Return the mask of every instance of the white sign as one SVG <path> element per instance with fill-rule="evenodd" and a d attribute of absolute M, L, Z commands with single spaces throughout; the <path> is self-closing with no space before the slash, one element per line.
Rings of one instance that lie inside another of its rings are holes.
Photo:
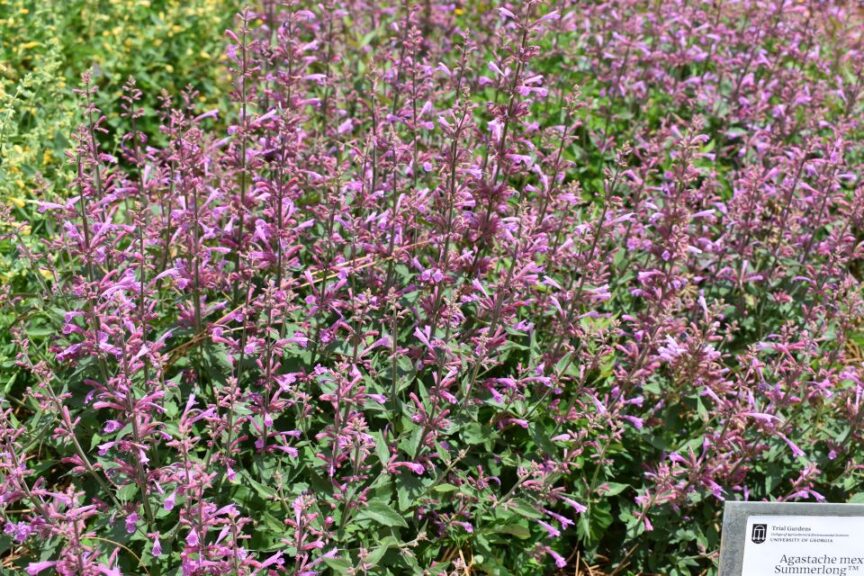
<path fill-rule="evenodd" d="M 748 517 L 747 524 L 742 576 L 805 575 L 864 576 L 864 517 L 848 516 L 819 516 L 768 515 Z"/>

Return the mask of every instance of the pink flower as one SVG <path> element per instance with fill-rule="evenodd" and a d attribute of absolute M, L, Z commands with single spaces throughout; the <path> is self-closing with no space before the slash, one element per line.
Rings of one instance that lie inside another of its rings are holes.
<path fill-rule="evenodd" d="M 138 519 L 138 514 L 133 512 L 133 513 L 127 516 L 125 520 L 125 526 L 127 533 L 131 534 L 135 532 L 136 530 Z"/>
<path fill-rule="evenodd" d="M 551 538 L 556 538 L 561 536 L 560 530 L 559 530 L 550 524 L 545 522 L 541 520 L 537 520 L 537 522 L 548 534 Z"/>
<path fill-rule="evenodd" d="M 570 498 L 566 497 L 560 498 L 568 505 L 574 509 L 579 514 L 583 513 L 587 511 L 587 507 L 581 504 Z"/>
<path fill-rule="evenodd" d="M 199 544 L 199 539 L 198 534 L 196 530 L 192 529 L 190 531 L 185 539 L 186 544 L 190 547 L 197 547 Z"/>
<path fill-rule="evenodd" d="M 566 568 L 567 564 L 566 559 L 551 548 L 547 547 L 546 550 L 548 554 L 552 557 L 554 561 L 556 566 L 560 569 Z"/>
<path fill-rule="evenodd" d="M 54 567 L 58 563 L 55 561 L 41 561 L 37 562 L 31 563 L 27 566 L 26 571 L 29 576 L 33 576 L 38 574 L 50 568 Z"/>
<path fill-rule="evenodd" d="M 391 473 L 396 471 L 398 468 L 402 467 L 407 468 L 416 474 L 421 475 L 425 473 L 425 469 L 423 465 L 419 463 L 413 462 L 395 461 L 388 464 L 388 469 Z"/>

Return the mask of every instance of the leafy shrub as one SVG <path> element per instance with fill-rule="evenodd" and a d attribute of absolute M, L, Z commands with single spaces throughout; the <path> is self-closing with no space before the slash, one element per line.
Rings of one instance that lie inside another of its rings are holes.
<path fill-rule="evenodd" d="M 770 2 L 558 2 L 558 11 L 532 1 L 462 8 L 434 1 L 418 4 L 268 2 L 243 16 L 228 36 L 234 91 L 224 131 L 217 111 L 199 108 L 195 90 L 167 102 L 161 114 L 162 146 L 141 137 L 141 89 L 127 83 L 121 116 L 128 127 L 116 152 L 99 138 L 109 128 L 88 77 L 81 94 L 86 122 L 74 135 L 72 194 L 39 203 L 57 231 L 40 251 L 21 244 L 17 255 L 45 287 L 39 295 L 7 294 L 20 370 L 7 384 L 0 431 L 6 563 L 35 575 L 52 569 L 61 574 L 539 574 L 598 565 L 612 573 L 686 574 L 714 570 L 722 499 L 843 500 L 861 489 L 861 288 L 856 278 L 861 252 L 861 29 L 858 15 L 841 4 Z"/>
<path fill-rule="evenodd" d="M 120 88 L 130 75 L 148 88 L 140 105 L 148 113 L 138 123 L 149 137 L 158 138 L 158 118 L 155 113 L 161 88 L 176 93 L 188 84 L 200 91 L 204 106 L 223 101 L 230 84 L 225 77 L 222 36 L 238 4 L 233 0 L 150 1 L 144 0 L 67 0 L 46 2 L 30 0 L 0 0 L 0 202 L 9 206 L 19 224 L 14 228 L 11 218 L 0 218 L 0 285 L 15 293 L 32 293 L 39 289 L 39 280 L 30 273 L 29 262 L 17 255 L 13 244 L 24 243 L 27 250 L 37 250 L 43 237 L 56 233 L 53 223 L 37 211 L 34 199 L 43 194 L 64 194 L 76 171 L 63 160 L 74 128 L 82 120 L 78 98 L 72 90 L 85 70 L 98 70 L 94 81 L 105 89 L 97 95 L 100 106 L 115 109 Z M 0 374 L 15 374 L 15 348 L 9 336 L 9 327 L 23 319 L 8 309 L 0 309 Z M 125 132 L 129 127 L 120 115 L 112 115 L 112 132 Z M 104 138 L 107 147 L 116 145 L 111 133 Z M 45 268 L 40 273 L 46 277 L 50 274 Z"/>
<path fill-rule="evenodd" d="M 190 84 L 201 93 L 202 104 L 211 106 L 222 100 L 226 88 L 224 63 L 220 59 L 223 32 L 238 4 L 235 0 L 195 0 L 180 2 L 168 0 L 64 0 L 60 3 L 29 0 L 1 0 L 0 5 L 0 189 L 0 201 L 8 204 L 32 226 L 24 231 L 41 237 L 45 227 L 30 201 L 43 188 L 58 192 L 64 190 L 74 173 L 63 161 L 73 128 L 82 121 L 77 100 L 72 90 L 85 70 L 94 70 L 94 82 L 105 88 L 98 96 L 99 106 L 115 109 L 121 84 L 132 75 L 146 91 L 141 105 L 148 113 L 141 126 L 149 136 L 158 136 L 158 122 L 154 115 L 161 89 L 175 94 Z M 21 261 L 0 261 L 0 282 L 23 281 Z M 129 129 L 120 116 L 111 116 L 111 129 L 122 132 Z"/>

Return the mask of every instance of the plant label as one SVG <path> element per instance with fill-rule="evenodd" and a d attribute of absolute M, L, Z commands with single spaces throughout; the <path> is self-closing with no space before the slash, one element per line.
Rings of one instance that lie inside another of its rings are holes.
<path fill-rule="evenodd" d="M 819 575 L 849 576 L 864 575 L 864 506 L 853 504 L 750 503 L 726 502 L 721 548 L 720 576 Z"/>

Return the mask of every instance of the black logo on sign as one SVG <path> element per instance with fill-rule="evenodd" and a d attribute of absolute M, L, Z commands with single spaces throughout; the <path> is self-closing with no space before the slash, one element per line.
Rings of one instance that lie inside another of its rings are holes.
<path fill-rule="evenodd" d="M 762 543 L 766 540 L 767 532 L 767 524 L 754 524 L 752 528 L 751 537 L 752 542 L 758 544 Z"/>

